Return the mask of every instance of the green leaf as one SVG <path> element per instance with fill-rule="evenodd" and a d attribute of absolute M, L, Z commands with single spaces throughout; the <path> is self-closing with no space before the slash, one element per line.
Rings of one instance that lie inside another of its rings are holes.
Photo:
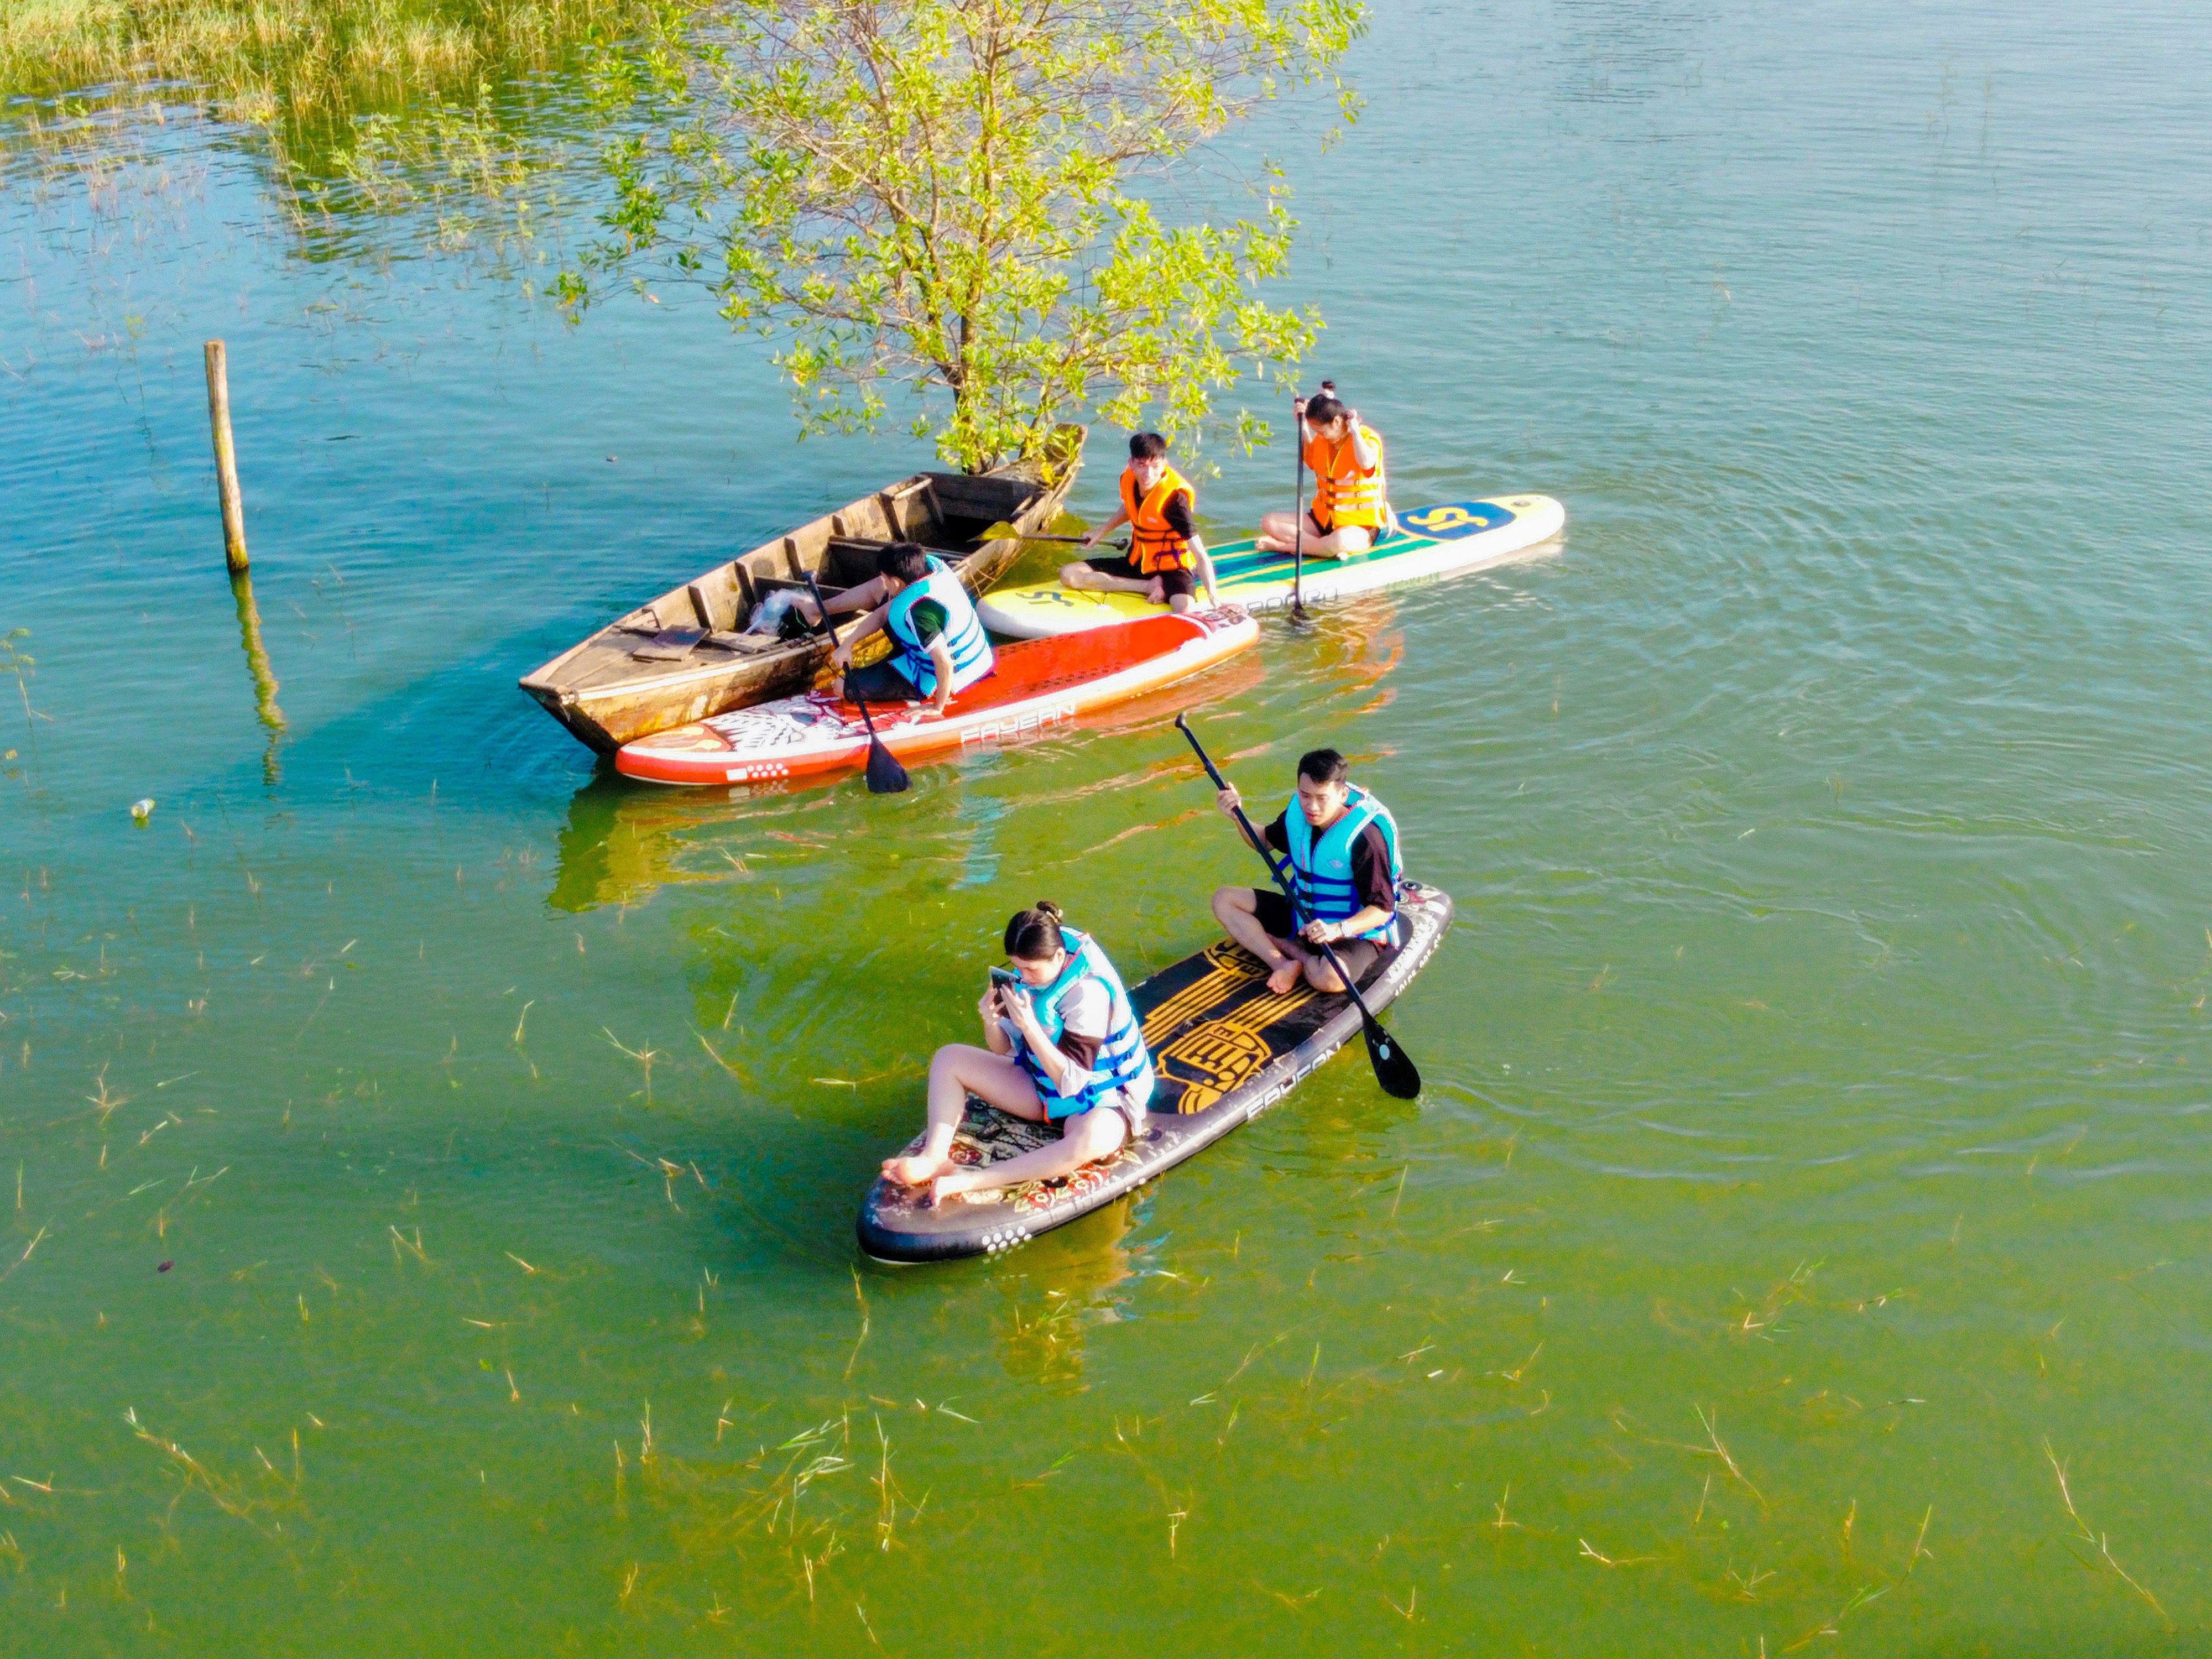
<path fill-rule="evenodd" d="M 1176 435 L 1224 420 L 1216 405 L 1246 380 L 1298 362 L 1322 325 L 1316 312 L 1271 305 L 1261 290 L 1288 270 L 1296 225 L 1279 171 L 1267 166 L 1249 185 L 1253 211 L 1225 223 L 1165 223 L 1150 196 L 1229 125 L 1287 88 L 1322 83 L 1349 121 L 1358 107 L 1334 67 L 1366 25 L 1355 0 L 717 0 L 665 9 L 642 52 L 594 67 L 595 95 L 647 118 L 602 155 L 613 194 L 580 266 L 604 271 L 643 267 L 655 282 L 704 283 L 732 327 L 768 335 L 805 433 L 872 428 L 897 392 L 920 403 L 912 428 L 969 471 L 1044 454 L 1056 427 L 1079 411 Z M 1225 423 L 1246 448 L 1267 441 L 1267 425 L 1240 409 Z M 556 283 L 556 296 L 579 312 L 589 290 L 580 270 Z"/>

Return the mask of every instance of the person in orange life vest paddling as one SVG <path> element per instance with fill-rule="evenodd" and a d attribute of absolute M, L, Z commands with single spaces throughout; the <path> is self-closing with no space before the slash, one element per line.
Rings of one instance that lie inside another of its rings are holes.
<path fill-rule="evenodd" d="M 1279 996 L 1290 991 L 1303 974 L 1309 986 L 1328 994 L 1346 988 L 1317 946 L 1326 942 L 1356 982 L 1384 949 L 1397 943 L 1396 889 L 1401 869 L 1395 823 L 1376 799 L 1348 782 L 1345 758 L 1334 749 L 1319 749 L 1300 757 L 1294 798 L 1262 833 L 1269 856 L 1290 878 L 1307 921 L 1278 890 L 1225 886 L 1216 890 L 1212 911 L 1234 939 L 1269 967 L 1268 990 Z M 1217 805 L 1231 819 L 1242 797 L 1232 787 L 1220 791 Z"/>
<path fill-rule="evenodd" d="M 1358 413 L 1331 395 L 1294 402 L 1307 464 L 1315 478 L 1315 495 L 1304 516 L 1303 552 L 1309 556 L 1339 559 L 1370 551 L 1391 529 L 1382 439 L 1362 423 Z M 1278 512 L 1263 514 L 1255 547 L 1261 551 L 1291 553 L 1298 523 L 1292 514 Z"/>
<path fill-rule="evenodd" d="M 933 1203 L 963 1192 L 1057 1178 L 1115 1153 L 1131 1137 L 1142 1134 L 1157 1077 L 1121 979 L 1093 939 L 1064 925 L 1057 905 L 1042 902 L 1011 917 L 1002 939 L 1011 969 L 996 969 L 977 1007 L 986 1045 L 945 1044 L 932 1056 L 927 1085 L 927 1126 L 921 1152 L 884 1160 L 883 1175 L 901 1185 L 929 1188 Z M 1064 1126 L 1062 1139 L 983 1169 L 960 1167 L 951 1153 L 970 1094 L 1016 1117 Z"/>
<path fill-rule="evenodd" d="M 1077 561 L 1063 566 L 1059 576 L 1064 585 L 1081 591 L 1141 592 L 1151 603 L 1167 603 L 1178 614 L 1195 608 L 1194 573 L 1203 581 L 1208 607 L 1218 603 L 1212 561 L 1194 523 L 1195 496 L 1193 486 L 1168 463 L 1166 441 L 1157 433 L 1140 433 L 1130 438 L 1131 461 L 1119 481 L 1122 505 L 1111 520 L 1083 537 L 1083 545 L 1090 547 L 1126 522 L 1133 528 L 1129 556 Z"/>
<path fill-rule="evenodd" d="M 913 542 L 889 544 L 878 553 L 880 591 L 887 596 L 833 651 L 833 662 L 843 672 L 830 684 L 832 696 L 879 703 L 927 703 L 933 714 L 942 717 L 954 694 L 993 672 L 994 655 L 987 636 L 957 572 Z M 857 671 L 851 666 L 854 647 L 879 630 L 890 634 L 896 647 L 890 658 Z"/>

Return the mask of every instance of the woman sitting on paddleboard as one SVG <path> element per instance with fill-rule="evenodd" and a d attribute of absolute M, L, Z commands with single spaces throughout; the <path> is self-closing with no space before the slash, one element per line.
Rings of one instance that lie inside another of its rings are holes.
<path fill-rule="evenodd" d="M 892 1182 L 930 1188 L 932 1201 L 966 1191 L 1057 1178 L 1111 1155 L 1142 1130 L 1156 1076 L 1121 980 L 1093 939 L 1063 926 L 1057 906 L 1042 902 L 1012 917 L 1003 939 L 1012 972 L 998 969 L 978 1006 L 987 1047 L 950 1043 L 935 1052 L 928 1077 L 927 1136 L 921 1153 L 886 1159 L 883 1171 Z M 957 1166 L 949 1155 L 969 1094 L 1018 1118 L 1064 1125 L 1060 1141 L 980 1170 Z"/>
<path fill-rule="evenodd" d="M 1383 439 L 1363 423 L 1357 411 L 1326 393 L 1293 403 L 1307 465 L 1314 476 L 1315 493 L 1303 526 L 1303 554 L 1311 557 L 1345 558 L 1367 552 L 1391 532 L 1392 514 L 1388 502 Z M 1263 514 L 1254 547 L 1261 552 L 1291 553 L 1299 527 L 1294 514 L 1278 512 Z"/>
<path fill-rule="evenodd" d="M 932 714 L 942 717 L 953 695 L 994 672 L 993 648 L 957 572 L 913 542 L 887 544 L 878 552 L 878 580 L 872 586 L 882 593 L 884 600 L 836 647 L 832 659 L 843 672 L 831 685 L 832 695 L 866 702 L 929 703 Z M 855 671 L 851 665 L 854 647 L 879 630 L 890 634 L 896 648 L 886 660 Z"/>
<path fill-rule="evenodd" d="M 1275 890 L 1225 886 L 1216 890 L 1212 912 L 1236 942 L 1259 957 L 1269 970 L 1268 989 L 1279 996 L 1291 990 L 1302 971 L 1309 985 L 1328 994 L 1345 989 L 1317 945 L 1327 942 L 1356 982 L 1384 949 L 1399 942 L 1395 888 L 1402 872 L 1395 823 L 1377 799 L 1348 783 L 1346 763 L 1334 749 L 1320 749 L 1300 757 L 1294 798 L 1261 833 L 1267 844 L 1262 850 L 1289 876 L 1299 908 Z M 1218 805 L 1232 819 L 1242 798 L 1232 787 L 1220 791 Z"/>

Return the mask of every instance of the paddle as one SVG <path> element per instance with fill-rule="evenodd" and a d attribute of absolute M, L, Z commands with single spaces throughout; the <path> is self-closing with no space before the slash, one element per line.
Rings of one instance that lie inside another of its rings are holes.
<path fill-rule="evenodd" d="M 865 767 L 866 783 L 870 793 L 878 794 L 904 792 L 910 787 L 909 775 L 890 753 L 877 734 L 865 702 L 855 696 L 854 700 L 870 736 L 870 746 Z"/>
<path fill-rule="evenodd" d="M 1291 614 L 1293 619 L 1303 622 L 1308 618 L 1302 596 L 1303 532 L 1305 513 L 1304 500 L 1304 436 L 1300 416 L 1293 410 L 1293 437 L 1295 477 L 1293 503 L 1294 529 L 1294 569 Z"/>
<path fill-rule="evenodd" d="M 976 539 L 982 541 L 1009 539 L 1066 544 L 1082 544 L 1083 536 L 1024 532 L 1008 523 L 1002 521 L 988 527 Z M 1126 552 L 1129 544 L 1126 540 L 1096 544 Z"/>
<path fill-rule="evenodd" d="M 867 790 L 875 794 L 905 792 L 910 786 L 910 776 L 882 742 L 872 724 L 865 702 L 856 696 L 852 698 L 860 711 L 871 741 L 864 769 Z M 834 628 L 829 623 L 827 608 L 813 572 L 806 572 L 804 576 L 817 607 L 817 630 L 836 639 Z"/>
<path fill-rule="evenodd" d="M 1362 1015 L 1364 1040 L 1376 1081 L 1387 1094 L 1403 1099 L 1417 1098 L 1423 1085 L 1417 1068 L 1368 1007 L 1352 978 L 1328 944 L 1319 943 L 1321 951 Z M 1291 905 L 1295 915 L 1312 920 L 1310 909 L 1300 904 L 1294 890 L 1267 851 L 1265 842 L 1239 805 L 1234 815 L 1246 838 L 1267 865 L 1273 878 Z M 1183 717 L 1178 714 L 1174 725 L 1186 738 L 1218 790 L 1229 787 Z"/>

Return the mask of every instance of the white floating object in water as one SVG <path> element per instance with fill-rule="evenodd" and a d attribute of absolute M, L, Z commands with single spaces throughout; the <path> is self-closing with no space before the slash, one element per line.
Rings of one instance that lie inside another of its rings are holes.
<path fill-rule="evenodd" d="M 129 809 L 131 816 L 135 821 L 143 823 L 148 821 L 156 804 L 153 798 L 143 798 L 133 803 Z"/>

